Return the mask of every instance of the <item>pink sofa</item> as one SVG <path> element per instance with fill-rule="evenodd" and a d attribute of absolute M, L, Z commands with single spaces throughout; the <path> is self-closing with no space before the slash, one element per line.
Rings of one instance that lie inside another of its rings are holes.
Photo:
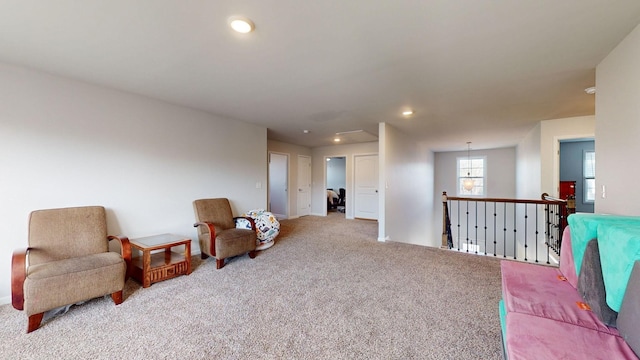
<path fill-rule="evenodd" d="M 581 238 L 577 241 L 571 237 L 571 226 L 568 226 L 563 235 L 559 268 L 505 260 L 501 262 L 503 299 L 500 304 L 500 310 L 504 350 L 504 357 L 509 360 L 524 359 L 637 359 L 640 352 L 640 335 L 637 329 L 640 320 L 640 256 L 627 256 L 623 265 L 616 259 L 615 271 L 602 266 L 596 240 L 589 241 Z M 628 284 L 619 312 L 611 310 L 606 304 L 607 293 L 601 273 L 616 271 L 620 268 L 634 267 L 635 262 L 635 268 L 624 285 Z M 577 268 L 573 257 L 576 250 L 580 255 L 581 266 Z M 616 238 L 640 243 L 640 236 L 636 239 L 632 236 Z M 597 218 L 591 215 L 585 218 L 578 216 L 573 220 L 588 221 Z M 580 232 L 583 237 L 594 236 L 596 232 Z"/>

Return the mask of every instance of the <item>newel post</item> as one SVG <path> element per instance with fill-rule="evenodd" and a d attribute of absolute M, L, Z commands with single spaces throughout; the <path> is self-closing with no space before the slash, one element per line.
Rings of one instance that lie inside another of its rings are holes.
<path fill-rule="evenodd" d="M 442 239 L 441 248 L 443 249 L 447 249 L 449 248 L 448 243 L 447 222 L 448 214 L 448 199 L 446 191 L 443 191 L 442 196 L 443 207 L 442 222 Z"/>

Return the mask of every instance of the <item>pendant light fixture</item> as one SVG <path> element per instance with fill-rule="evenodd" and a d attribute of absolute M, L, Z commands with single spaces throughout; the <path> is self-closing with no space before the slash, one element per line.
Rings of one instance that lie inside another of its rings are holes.
<path fill-rule="evenodd" d="M 471 191 L 474 187 L 474 181 L 470 176 L 471 165 L 470 152 L 470 146 L 471 142 L 467 142 L 468 149 L 467 150 L 467 163 L 468 167 L 467 172 L 467 176 L 463 181 L 463 186 L 464 190 L 469 191 Z"/>

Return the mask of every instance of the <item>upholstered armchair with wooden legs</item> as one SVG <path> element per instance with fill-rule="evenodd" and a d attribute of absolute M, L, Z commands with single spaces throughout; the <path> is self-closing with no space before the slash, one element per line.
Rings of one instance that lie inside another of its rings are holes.
<path fill-rule="evenodd" d="M 201 258 L 205 259 L 211 256 L 216 258 L 216 268 L 219 269 L 224 266 L 226 258 L 248 253 L 250 258 L 254 258 L 256 254 L 256 245 L 257 237 L 255 223 L 253 219 L 249 217 L 233 217 L 231 207 L 227 198 L 217 198 L 215 199 L 200 199 L 193 202 L 196 219 L 194 226 L 198 228 L 199 243 L 201 251 Z M 250 222 L 252 230 L 236 228 L 236 220 L 242 218 Z"/>
<path fill-rule="evenodd" d="M 36 210 L 30 214 L 29 221 L 28 248 L 14 252 L 12 260 L 12 274 L 11 278 L 12 304 L 15 309 L 24 310 L 28 318 L 28 333 L 38 329 L 45 312 L 53 309 L 110 294 L 116 305 L 123 302 L 123 290 L 127 275 L 127 270 L 131 261 L 131 249 L 127 237 L 107 236 L 106 216 L 105 209 L 99 206 Z M 121 253 L 109 252 L 109 240 L 116 240 L 120 242 Z"/>

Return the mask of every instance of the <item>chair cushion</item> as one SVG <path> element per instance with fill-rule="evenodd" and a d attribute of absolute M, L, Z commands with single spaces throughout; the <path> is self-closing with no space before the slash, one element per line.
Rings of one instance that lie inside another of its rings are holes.
<path fill-rule="evenodd" d="M 197 222 L 210 222 L 224 229 L 230 229 L 235 227 L 235 221 L 234 223 L 231 207 L 227 198 L 216 198 L 214 199 L 203 199 L 195 200 L 193 204 L 194 206 L 194 210 Z M 202 232 L 206 230 L 199 227 L 198 231 Z"/>
<path fill-rule="evenodd" d="M 625 341 L 619 336 L 562 322 L 519 313 L 507 313 L 506 320 L 506 347 L 508 359 L 600 359 L 604 360 L 615 359 L 638 359 L 633 351 Z"/>
<path fill-rule="evenodd" d="M 610 328 L 603 324 L 592 311 L 580 306 L 583 301 L 576 289 L 564 279 L 563 275 L 557 268 L 540 265 L 504 260 L 501 263 L 503 297 L 507 313 L 518 313 L 542 317 L 579 326 L 617 335 L 618 331 L 614 328 Z"/>
<path fill-rule="evenodd" d="M 216 250 L 216 258 L 221 259 L 233 256 L 244 254 L 250 251 L 255 250 L 257 237 L 256 232 L 252 230 L 234 228 L 230 229 L 224 230 L 217 234 L 215 242 Z"/>
<path fill-rule="evenodd" d="M 27 315 L 36 314 L 62 306 L 79 302 L 123 290 L 126 271 L 126 265 L 120 254 L 113 252 L 102 253 L 69 259 L 55 261 L 29 266 L 24 285 L 25 304 L 24 309 Z"/>
<path fill-rule="evenodd" d="M 30 265 L 100 253 L 108 251 L 106 216 L 104 206 L 88 206 L 86 207 L 78 207 L 42 210 L 33 211 L 30 215 L 29 222 L 29 238 L 28 243 L 30 248 L 35 249 L 29 253 Z"/>

